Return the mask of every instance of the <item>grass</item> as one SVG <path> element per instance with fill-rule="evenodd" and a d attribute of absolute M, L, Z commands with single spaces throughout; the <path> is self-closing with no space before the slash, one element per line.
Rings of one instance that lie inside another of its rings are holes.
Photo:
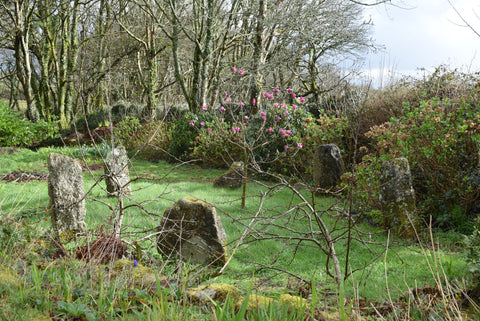
<path fill-rule="evenodd" d="M 47 182 L 32 181 L 24 184 L 0 182 L 0 265 L 20 280 L 19 285 L 0 281 L 0 319 L 40 319 L 48 315 L 59 318 L 83 317 L 87 319 L 156 320 L 212 320 L 212 315 L 230 315 L 235 310 L 224 311 L 217 305 L 215 314 L 209 307 L 192 307 L 184 303 L 182 288 L 158 288 L 153 292 L 132 284 L 129 275 L 114 273 L 107 266 L 95 266 L 71 259 L 53 260 L 47 236 L 49 227 Z M 259 195 L 266 191 L 264 185 L 255 183 L 248 184 L 247 208 L 240 208 L 241 190 L 214 189 L 211 183 L 223 170 L 206 170 L 191 164 L 176 167 L 163 161 L 155 164 L 140 160 L 133 160 L 131 172 L 133 196 L 125 201 L 125 205 L 141 204 L 142 210 L 136 206 L 127 208 L 122 237 L 130 243 L 142 238 L 158 225 L 164 210 L 183 196 L 192 196 L 215 204 L 227 234 L 230 249 L 235 247 L 251 217 L 258 211 L 260 200 Z M 367 246 L 359 242 L 352 242 L 348 270 L 357 270 L 345 283 L 345 298 L 376 302 L 395 301 L 411 288 L 436 285 L 429 266 L 436 260 L 448 280 L 463 279 L 468 273 L 467 266 L 458 246 L 450 246 L 449 241 L 454 244 L 456 236 L 435 235 L 435 240 L 442 240 L 442 248 L 422 250 L 418 244 L 389 239 L 387 234 L 365 224 L 360 230 L 378 243 Z M 283 293 L 297 293 L 309 286 L 298 281 L 302 279 L 312 283 L 314 292 L 324 300 L 319 300 L 318 307 L 336 304 L 338 297 L 335 285 L 325 271 L 327 256 L 312 242 L 298 242 L 286 239 L 271 239 L 254 242 L 250 234 L 238 248 L 224 274 L 211 278 L 213 272 L 194 266 L 182 268 L 182 287 L 193 286 L 201 282 L 222 282 L 235 285 L 245 292 L 253 287 L 252 293 L 277 297 Z M 264 219 L 251 225 L 256 231 L 288 236 L 288 228 L 305 229 L 300 210 L 272 219 L 272 213 L 283 214 L 300 202 L 287 188 L 266 196 L 261 215 Z M 102 172 L 84 172 L 85 190 L 93 188 L 86 202 L 87 215 L 86 222 L 90 231 L 96 231 L 108 225 L 111 210 L 105 204 L 115 207 L 117 200 L 106 196 L 103 184 L 95 184 Z M 24 149 L 12 154 L 1 154 L 0 159 L 0 176 L 14 170 L 47 172 L 46 160 L 50 151 L 78 157 L 82 155 L 72 148 L 44 148 L 34 152 Z M 155 251 L 154 240 L 146 239 L 139 243 L 143 253 L 141 263 L 153 267 L 156 272 L 178 277 L 178 265 L 174 262 L 167 262 Z M 347 220 L 326 213 L 322 216 L 330 228 L 339 228 L 333 235 L 340 236 Z M 99 154 L 87 145 L 83 152 L 89 164 L 101 162 Z M 344 239 L 335 244 L 343 268 L 347 244 Z M 338 201 L 332 198 L 316 197 L 317 206 L 325 208 Z M 274 319 L 280 309 L 260 312 L 259 320 Z M 78 244 L 67 244 L 67 250 L 73 251 Z M 131 247 L 128 252 L 132 253 L 136 250 Z"/>

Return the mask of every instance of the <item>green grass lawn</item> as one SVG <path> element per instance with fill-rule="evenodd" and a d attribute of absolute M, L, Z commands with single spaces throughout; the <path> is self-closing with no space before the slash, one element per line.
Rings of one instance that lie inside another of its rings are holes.
<path fill-rule="evenodd" d="M 212 278 L 205 276 L 192 278 L 192 282 L 222 282 L 236 285 L 245 291 L 253 286 L 254 292 L 275 296 L 279 293 L 298 291 L 302 285 L 298 283 L 299 278 L 313 283 L 319 294 L 328 297 L 336 288 L 326 269 L 327 255 L 313 242 L 306 240 L 288 239 L 289 236 L 299 236 L 291 231 L 307 231 L 308 221 L 303 207 L 295 208 L 301 200 L 288 189 L 278 189 L 267 194 L 259 212 L 260 194 L 267 192 L 266 182 L 248 183 L 246 208 L 242 209 L 240 205 L 241 190 L 221 189 L 213 188 L 212 180 L 224 171 L 202 169 L 194 164 L 174 165 L 161 161 L 156 164 L 140 160 L 133 160 L 130 170 L 133 194 L 125 200 L 125 206 L 139 204 L 144 209 L 135 206 L 126 208 L 122 237 L 130 243 L 143 238 L 159 225 L 163 212 L 181 197 L 191 196 L 213 203 L 216 207 L 226 231 L 230 252 L 239 245 L 228 267 L 222 275 Z M 427 237 L 423 250 L 418 243 L 400 241 L 371 226 L 359 224 L 359 232 L 351 235 L 372 243 L 351 242 L 348 270 L 355 271 L 345 282 L 346 297 L 381 302 L 388 300 L 389 296 L 395 300 L 411 288 L 435 284 L 435 272 L 451 280 L 460 279 L 468 273 L 464 257 L 453 244 L 458 239 L 458 235 L 434 234 L 434 241 L 443 240 L 433 252 Z M 25 264 L 25 258 L 17 253 L 20 245 L 11 242 L 34 243 L 50 228 L 47 185 L 46 181 L 32 181 L 27 183 L 0 182 L 0 221 L 3 225 L 0 240 L 2 249 L 0 263 L 13 271 L 18 264 L 39 265 L 53 273 L 55 261 L 39 264 L 38 250 Z M 115 208 L 117 199 L 105 196 L 104 182 L 97 183 L 103 171 L 84 173 L 85 190 L 91 190 L 86 202 L 88 230 L 92 232 L 109 227 L 108 220 L 112 213 L 107 204 Z M 50 152 L 58 152 L 76 157 L 82 156 L 77 150 L 66 148 L 46 148 L 33 152 L 21 148 L 18 153 L 0 155 L 0 175 L 15 171 L 30 171 L 47 172 L 46 160 Z M 153 238 L 138 243 L 143 250 L 142 263 L 158 270 L 165 262 L 156 251 Z M 344 235 L 348 220 L 333 211 L 323 213 L 322 217 L 336 238 Z M 345 270 L 345 258 L 348 248 L 346 239 L 341 239 L 335 245 L 341 266 Z M 337 199 L 316 196 L 316 208 L 327 208 L 333 205 L 342 206 Z M 88 156 L 87 164 L 99 163 L 98 153 L 85 146 L 84 154 Z M 249 226 L 255 230 L 241 244 L 237 243 L 255 214 L 259 219 Z M 282 235 L 283 239 L 275 238 L 254 241 L 258 235 Z M 53 309 L 52 303 L 34 304 L 39 309 Z M 77 244 L 68 244 L 66 249 L 73 251 Z M 0 304 L 9 304 L 8 298 L 2 297 Z M 72 297 L 66 297 L 65 301 L 78 302 Z M 76 283 L 74 273 L 70 276 L 72 284 Z M 89 306 L 92 302 L 84 298 L 83 303 Z M 71 268 L 67 262 L 62 268 L 67 270 Z M 14 239 L 12 229 L 18 232 Z M 169 271 L 167 266 L 162 272 Z"/>

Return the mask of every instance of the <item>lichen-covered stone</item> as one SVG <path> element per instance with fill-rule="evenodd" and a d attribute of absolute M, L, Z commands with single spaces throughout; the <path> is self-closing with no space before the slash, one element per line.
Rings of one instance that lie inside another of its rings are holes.
<path fill-rule="evenodd" d="M 109 196 L 118 196 L 121 191 L 121 195 L 126 195 L 131 194 L 131 189 L 130 182 L 129 171 L 128 167 L 129 161 L 125 148 L 122 146 L 115 148 L 111 151 L 109 153 L 105 159 L 104 164 L 105 164 L 104 168 L 106 177 L 105 180 L 106 184 L 107 192 Z"/>
<path fill-rule="evenodd" d="M 84 220 L 86 215 L 84 194 L 84 187 L 81 164 L 78 161 L 67 156 L 55 153 L 51 153 L 47 161 L 49 170 L 48 185 L 48 192 L 50 200 L 49 209 L 53 229 L 56 235 L 60 237 L 62 241 L 70 241 L 75 238 L 76 234 L 85 232 L 86 226 Z"/>
<path fill-rule="evenodd" d="M 143 265 L 139 263 L 135 266 L 132 260 L 123 259 L 119 259 L 114 262 L 113 267 L 113 271 L 118 274 L 123 272 L 127 274 L 134 282 L 136 284 L 151 285 L 149 286 L 156 285 L 157 280 L 160 281 L 166 280 L 165 276 L 158 274 L 151 268 Z"/>
<path fill-rule="evenodd" d="M 247 310 L 253 310 L 266 307 L 271 304 L 275 302 L 274 299 L 267 297 L 259 295 L 254 294 L 250 294 L 248 298 L 247 306 Z M 240 309 L 245 300 L 245 298 L 241 298 L 236 302 L 235 307 L 236 309 Z"/>
<path fill-rule="evenodd" d="M 323 189 L 329 189 L 336 186 L 344 172 L 344 165 L 339 147 L 334 144 L 328 144 L 326 145 L 322 145 L 318 147 L 314 155 L 314 166 L 313 171 L 314 181 L 315 187 Z"/>
<path fill-rule="evenodd" d="M 13 272 L 9 270 L 1 268 L 0 271 L 0 283 L 1 285 L 5 285 L 11 287 L 17 287 L 21 284 L 20 283 L 18 276 Z"/>
<path fill-rule="evenodd" d="M 215 187 L 220 187 L 239 188 L 242 186 L 244 173 L 244 163 L 240 161 L 233 163 L 228 171 L 224 174 L 214 180 L 213 185 Z"/>
<path fill-rule="evenodd" d="M 387 162 L 382 166 L 380 176 L 380 191 L 379 198 L 382 208 L 384 227 L 393 229 L 400 237 L 411 238 L 415 237 L 415 230 L 418 225 L 418 219 L 415 202 L 415 192 L 412 186 L 412 181 L 409 164 L 407 158 L 397 158 L 390 162 Z"/>
<path fill-rule="evenodd" d="M 203 285 L 199 287 L 195 288 L 191 288 L 187 290 L 187 296 L 191 302 L 198 304 L 205 304 L 213 300 L 219 302 L 224 302 L 228 297 L 233 300 L 240 298 L 240 294 L 238 290 L 233 286 L 228 284 L 220 283 L 213 283 L 211 284 Z"/>
<path fill-rule="evenodd" d="M 185 261 L 196 264 L 215 265 L 222 265 L 227 261 L 226 240 L 226 234 L 220 219 L 213 205 L 204 201 L 194 198 L 186 197 L 181 199 L 165 211 L 160 225 L 158 228 L 159 234 L 157 240 L 157 247 L 160 253 L 165 256 L 178 255 Z"/>
<path fill-rule="evenodd" d="M 308 309 L 309 307 L 307 300 L 299 296 L 293 296 L 289 294 L 281 294 L 280 299 L 280 303 L 283 305 L 288 305 L 296 309 Z"/>

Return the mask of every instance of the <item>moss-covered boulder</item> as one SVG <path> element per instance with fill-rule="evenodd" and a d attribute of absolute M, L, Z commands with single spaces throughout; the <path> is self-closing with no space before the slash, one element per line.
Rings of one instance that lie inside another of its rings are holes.
<path fill-rule="evenodd" d="M 133 280 L 135 284 L 140 285 L 145 285 L 150 287 L 156 285 L 158 279 L 160 281 L 165 281 L 166 277 L 160 274 L 155 273 L 155 271 L 151 268 L 135 262 L 131 260 L 122 259 L 118 260 L 113 263 L 113 271 L 118 275 L 120 274 L 129 276 Z"/>
<path fill-rule="evenodd" d="M 248 298 L 247 306 L 247 310 L 253 310 L 266 307 L 271 304 L 275 302 L 275 300 L 271 298 L 264 296 L 254 294 L 250 294 Z M 244 304 L 246 298 L 241 298 L 236 302 L 235 307 L 237 310 L 241 308 L 242 304 Z"/>
<path fill-rule="evenodd" d="M 0 268 L 0 285 L 10 287 L 17 287 L 20 285 L 20 281 L 17 275 L 13 272 L 9 270 L 2 268 Z"/>
<path fill-rule="evenodd" d="M 160 253 L 167 257 L 178 255 L 184 260 L 193 264 L 216 265 L 223 265 L 227 261 L 226 238 L 226 234 L 219 216 L 216 212 L 215 207 L 211 204 L 195 198 L 187 197 L 181 199 L 165 211 L 160 225 L 158 228 L 159 234 L 157 238 L 157 247 Z"/>
<path fill-rule="evenodd" d="M 241 160 L 233 163 L 228 171 L 224 174 L 214 180 L 213 185 L 215 187 L 239 188 L 242 186 L 244 173 L 244 164 Z"/>
<path fill-rule="evenodd" d="M 225 302 L 226 298 L 228 297 L 233 300 L 236 300 L 240 298 L 240 294 L 238 290 L 233 286 L 228 284 L 220 283 L 213 283 L 211 284 L 203 285 L 199 287 L 195 288 L 191 288 L 187 290 L 187 296 L 192 303 L 199 304 L 205 304 L 213 300 L 219 302 Z"/>

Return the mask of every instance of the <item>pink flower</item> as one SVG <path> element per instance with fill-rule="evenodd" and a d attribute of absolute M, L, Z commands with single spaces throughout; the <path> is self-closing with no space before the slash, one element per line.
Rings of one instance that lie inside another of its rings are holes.
<path fill-rule="evenodd" d="M 239 106 L 243 107 L 245 104 L 243 102 L 239 102 L 238 105 Z"/>
<path fill-rule="evenodd" d="M 273 107 L 278 108 L 279 104 L 278 106 L 278 103 L 274 103 Z"/>
<path fill-rule="evenodd" d="M 265 121 L 266 121 L 266 116 L 262 116 L 262 120 Z"/>
<path fill-rule="evenodd" d="M 252 104 L 255 105 L 256 104 L 256 100 L 254 97 L 252 100 Z"/>
<path fill-rule="evenodd" d="M 225 111 L 225 107 L 223 106 L 221 106 L 220 109 L 222 112 Z"/>
<path fill-rule="evenodd" d="M 301 149 L 302 147 L 303 149 L 303 145 L 300 141 L 298 144 L 297 142 L 297 148 Z"/>
<path fill-rule="evenodd" d="M 264 98 L 268 98 L 269 96 L 269 94 L 265 92 L 263 92 L 263 96 Z"/>
<path fill-rule="evenodd" d="M 284 114 L 287 115 L 289 114 L 288 110 L 285 110 Z"/>
<path fill-rule="evenodd" d="M 293 90 L 291 88 L 287 88 L 287 90 L 285 90 L 289 93 L 292 93 Z"/>
<path fill-rule="evenodd" d="M 232 66 L 232 71 L 235 72 L 237 72 L 237 68 L 234 66 L 233 68 Z"/>
<path fill-rule="evenodd" d="M 260 114 L 261 116 L 265 116 L 266 115 L 264 111 L 263 110 Z"/>
<path fill-rule="evenodd" d="M 268 130 L 269 133 L 272 133 L 273 132 L 273 128 L 271 126 Z"/>
<path fill-rule="evenodd" d="M 245 74 L 244 73 L 244 72 L 241 68 L 238 73 L 241 75 Z"/>
<path fill-rule="evenodd" d="M 211 129 L 209 128 L 207 128 L 207 132 L 210 133 Z"/>
<path fill-rule="evenodd" d="M 195 125 L 195 121 L 193 120 L 191 120 L 189 124 L 190 126 L 194 126 Z"/>
<path fill-rule="evenodd" d="M 273 90 L 274 93 L 278 93 L 280 90 L 279 89 L 275 87 Z"/>
<path fill-rule="evenodd" d="M 279 116 L 278 115 L 276 119 L 277 121 L 281 120 L 281 117 Z"/>
<path fill-rule="evenodd" d="M 269 93 L 269 98 L 272 99 L 273 99 L 273 93 L 271 93 L 270 95 Z"/>
<path fill-rule="evenodd" d="M 225 101 L 227 103 L 231 102 L 231 98 L 229 97 L 227 97 Z"/>
<path fill-rule="evenodd" d="M 284 148 L 286 152 L 288 149 L 288 145 L 285 145 Z"/>
<path fill-rule="evenodd" d="M 238 132 L 240 131 L 240 127 L 237 127 L 235 128 L 237 133 Z"/>
<path fill-rule="evenodd" d="M 232 127 L 231 129 L 234 134 L 236 131 L 235 127 Z"/>
<path fill-rule="evenodd" d="M 205 122 L 202 121 L 200 124 L 202 125 L 200 126 L 205 126 Z"/>
<path fill-rule="evenodd" d="M 226 92 L 224 92 L 224 96 L 227 97 L 228 95 L 228 93 Z"/>
<path fill-rule="evenodd" d="M 295 98 L 297 96 L 295 95 L 297 94 L 293 93 L 291 94 L 292 98 Z"/>
<path fill-rule="evenodd" d="M 202 110 L 206 111 L 207 110 L 207 106 L 202 106 Z"/>
<path fill-rule="evenodd" d="M 291 135 L 292 131 L 291 130 L 287 130 L 286 133 L 287 135 Z"/>
<path fill-rule="evenodd" d="M 292 105 L 293 110 L 296 110 L 297 109 L 297 105 Z"/>
<path fill-rule="evenodd" d="M 248 116 L 244 116 L 245 121 L 246 120 L 249 120 L 249 117 Z"/>
<path fill-rule="evenodd" d="M 303 97 L 299 97 L 299 101 L 302 103 L 304 103 L 306 99 Z"/>

